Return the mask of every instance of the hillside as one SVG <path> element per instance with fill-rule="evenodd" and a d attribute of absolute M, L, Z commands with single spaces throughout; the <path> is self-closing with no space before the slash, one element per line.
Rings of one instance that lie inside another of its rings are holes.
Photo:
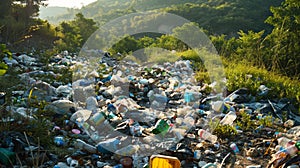
<path fill-rule="evenodd" d="M 68 13 L 68 8 L 64 7 L 49 7 L 41 6 L 40 9 L 39 13 L 39 17 L 42 19 L 46 19 L 50 17 L 53 17 Z"/>
<path fill-rule="evenodd" d="M 73 17 L 74 16 L 72 11 L 74 11 L 77 9 L 73 9 L 64 7 L 47 7 L 41 6 L 40 9 L 39 14 L 39 18 L 44 19 L 42 20 L 47 20 L 51 23 L 56 24 L 56 25 L 60 23 L 59 22 L 66 20 L 71 20 Z M 66 16 L 68 17 L 63 17 Z"/>
<path fill-rule="evenodd" d="M 59 15 L 47 17 L 47 20 L 51 23 L 57 23 L 63 20 L 69 20 L 73 19 L 76 13 L 81 12 L 88 18 L 92 18 L 101 25 L 111 20 L 124 15 L 135 12 L 153 10 L 165 11 L 167 12 L 176 14 L 197 23 L 212 34 L 225 34 L 231 36 L 236 36 L 238 31 L 241 30 L 245 31 L 252 30 L 256 31 L 265 30 L 270 33 L 272 27 L 264 22 L 271 14 L 269 10 L 271 6 L 279 6 L 283 0 L 267 0 L 263 1 L 257 0 L 246 0 L 242 1 L 238 0 L 216 0 L 212 1 L 196 0 L 189 0 L 185 1 L 177 0 L 162 1 L 156 0 L 149 1 L 145 0 L 135 0 L 137 1 L 123 0 L 112 1 L 106 0 L 99 0 L 78 10 L 73 9 L 68 11 L 68 13 L 58 12 L 53 11 L 52 14 L 56 13 Z"/>

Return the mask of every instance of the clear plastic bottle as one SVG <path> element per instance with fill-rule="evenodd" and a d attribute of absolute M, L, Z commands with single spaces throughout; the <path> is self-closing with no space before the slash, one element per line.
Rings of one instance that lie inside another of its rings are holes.
<path fill-rule="evenodd" d="M 129 145 L 127 146 L 122 148 L 115 151 L 115 155 L 116 154 L 120 156 L 132 156 L 139 151 L 140 147 L 139 145 Z"/>
<path fill-rule="evenodd" d="M 291 146 L 287 148 L 286 149 L 287 153 L 292 156 L 296 155 L 297 154 L 299 150 L 296 145 L 297 144 Z"/>
<path fill-rule="evenodd" d="M 113 153 L 117 150 L 119 149 L 120 140 L 117 138 L 110 138 L 112 139 L 108 139 L 104 141 L 99 142 L 96 146 L 98 151 L 99 152 L 103 154 L 109 154 Z"/>
<path fill-rule="evenodd" d="M 200 138 L 211 142 L 212 143 L 218 142 L 217 141 L 217 136 L 214 135 L 207 131 L 203 129 L 200 129 L 198 132 L 198 134 Z"/>
<path fill-rule="evenodd" d="M 286 157 L 288 155 L 293 156 L 297 154 L 300 150 L 300 142 L 297 142 L 293 145 L 289 146 L 289 147 L 279 151 L 278 152 L 273 155 L 275 155 L 274 157 L 279 159 L 280 158 Z"/>
<path fill-rule="evenodd" d="M 231 106 L 229 104 L 225 103 L 222 101 L 216 101 L 212 103 L 212 108 L 215 112 L 220 113 L 228 113 L 230 111 L 234 111 L 235 113 L 235 109 Z"/>
<path fill-rule="evenodd" d="M 80 139 L 76 139 L 76 142 L 74 144 L 75 147 L 79 149 L 87 151 L 91 153 L 96 153 L 96 147 L 89 144 L 88 144 Z"/>
<path fill-rule="evenodd" d="M 223 125 L 232 125 L 234 121 L 237 117 L 235 112 L 231 111 L 230 112 L 225 115 L 225 117 L 219 122 Z"/>
<path fill-rule="evenodd" d="M 199 160 L 201 157 L 201 151 L 199 150 L 195 150 L 194 153 L 194 159 Z"/>
<path fill-rule="evenodd" d="M 290 139 L 285 137 L 281 137 L 277 139 L 278 143 L 278 145 L 282 146 L 284 148 L 288 148 L 288 147 L 293 145 L 296 143 L 294 142 Z"/>

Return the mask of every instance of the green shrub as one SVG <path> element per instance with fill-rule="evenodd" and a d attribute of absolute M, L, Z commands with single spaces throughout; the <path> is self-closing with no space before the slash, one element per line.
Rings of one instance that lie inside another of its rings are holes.
<path fill-rule="evenodd" d="M 0 76 L 2 76 L 7 72 L 8 66 L 2 61 L 5 56 L 8 56 L 6 57 L 11 58 L 12 54 L 8 49 L 7 49 L 5 44 L 0 44 Z"/>
<path fill-rule="evenodd" d="M 250 115 L 245 112 L 241 112 L 241 119 L 237 120 L 237 126 L 238 126 L 244 131 L 249 131 L 255 129 L 256 126 L 255 121 L 252 120 Z"/>
<path fill-rule="evenodd" d="M 178 60 L 180 58 L 178 57 L 177 57 L 175 53 L 166 49 L 158 48 L 154 47 L 156 48 L 151 47 L 153 48 L 146 48 L 145 50 L 145 54 L 146 54 L 148 58 L 147 57 L 147 62 L 151 63 L 155 63 L 162 64 L 166 62 L 174 62 Z"/>
<path fill-rule="evenodd" d="M 235 127 L 231 125 L 223 125 L 219 123 L 221 122 L 217 121 L 214 121 L 210 120 L 209 125 L 211 130 L 214 130 L 211 132 L 220 138 L 231 138 L 236 135 L 237 135 L 237 131 Z"/>
<path fill-rule="evenodd" d="M 194 62 L 202 62 L 202 61 L 199 55 L 193 50 L 185 50 L 187 51 L 179 52 L 176 54 L 182 58 L 182 59 L 186 60 L 190 60 Z"/>
<path fill-rule="evenodd" d="M 269 91 L 268 98 L 288 98 L 294 100 L 294 105 L 299 105 L 300 101 L 300 84 L 299 80 L 294 79 L 272 72 L 259 68 L 251 66 L 244 64 L 240 64 L 228 63 L 225 68 L 226 72 L 227 80 L 227 88 L 230 92 L 242 87 L 245 87 L 249 89 L 253 95 L 257 95 L 257 91 L 260 85 L 265 85 L 272 90 Z"/>
<path fill-rule="evenodd" d="M 266 127 L 273 127 L 274 125 L 273 121 L 274 121 L 273 117 L 271 115 L 267 115 L 269 116 L 266 116 L 260 119 L 259 122 L 260 125 Z"/>
<path fill-rule="evenodd" d="M 223 60 L 223 64 L 225 68 L 226 77 L 227 81 L 226 82 L 226 86 L 229 92 L 232 92 L 240 88 L 244 87 L 249 89 L 251 94 L 255 96 L 259 100 L 261 97 L 257 95 L 260 85 L 264 85 L 271 89 L 267 96 L 269 99 L 278 98 L 287 98 L 291 99 L 293 104 L 299 107 L 300 101 L 300 84 L 299 80 L 290 78 L 273 72 L 267 71 L 266 69 L 258 68 L 246 63 L 236 62 L 230 62 L 227 60 Z M 210 83 L 212 81 L 207 71 L 199 70 L 196 74 L 196 78 L 198 81 Z"/>

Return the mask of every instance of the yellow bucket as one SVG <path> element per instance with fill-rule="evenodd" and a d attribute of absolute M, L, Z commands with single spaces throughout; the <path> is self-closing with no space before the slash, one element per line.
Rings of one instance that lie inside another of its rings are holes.
<path fill-rule="evenodd" d="M 150 159 L 150 162 L 149 167 L 152 168 L 180 168 L 181 164 L 178 158 L 169 156 L 159 155 L 152 155 Z"/>

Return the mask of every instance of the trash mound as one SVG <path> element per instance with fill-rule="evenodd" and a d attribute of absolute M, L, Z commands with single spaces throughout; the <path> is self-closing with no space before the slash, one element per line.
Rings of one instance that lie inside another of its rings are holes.
<path fill-rule="evenodd" d="M 256 95 L 251 95 L 247 88 L 241 88 L 229 94 L 214 92 L 214 86 L 197 82 L 194 78 L 194 73 L 191 62 L 187 60 L 179 60 L 174 63 L 152 64 L 141 65 L 128 60 L 118 60 L 111 57 L 109 53 L 94 51 L 102 56 L 91 64 L 83 59 L 65 52 L 54 57 L 46 65 L 33 56 L 24 54 L 20 55 L 15 54 L 12 60 L 5 59 L 8 65 L 18 67 L 20 84 L 11 88 L 11 93 L 0 92 L 1 116 L 0 148 L 0 167 L 52 167 L 56 168 L 75 167 L 112 167 L 116 168 L 143 167 L 201 167 L 205 168 L 214 167 L 245 167 L 249 168 L 268 167 L 300 167 L 300 116 L 296 115 L 295 109 L 288 99 L 272 100 L 268 99 L 268 92 L 272 92 L 271 88 L 261 85 Z M 50 141 L 50 144 L 41 144 L 39 140 Z M 72 79 L 68 73 L 72 70 Z M 6 100 L 9 94 L 11 101 Z"/>

